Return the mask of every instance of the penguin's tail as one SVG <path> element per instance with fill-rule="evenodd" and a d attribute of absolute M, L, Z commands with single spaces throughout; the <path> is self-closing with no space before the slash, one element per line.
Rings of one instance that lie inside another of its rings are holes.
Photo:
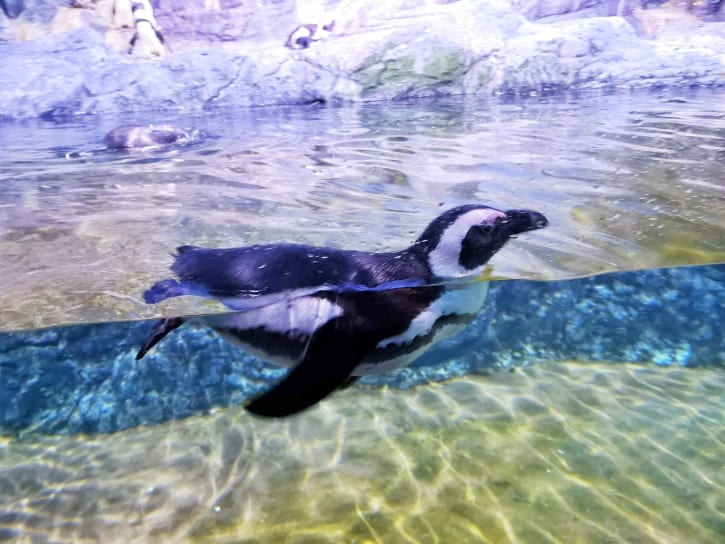
<path fill-rule="evenodd" d="M 184 323 L 184 319 L 180 317 L 175 317 L 173 318 L 166 318 L 161 320 L 156 323 L 148 335 L 146 339 L 140 348 L 135 358 L 137 360 L 139 360 L 145 356 L 147 352 L 169 333 L 179 327 Z"/>
<path fill-rule="evenodd" d="M 194 282 L 188 281 L 179 281 L 172 279 L 166 279 L 158 282 L 144 292 L 143 297 L 144 301 L 148 304 L 154 304 L 169 298 L 187 295 L 192 295 L 210 298 L 208 290 L 202 286 Z"/>

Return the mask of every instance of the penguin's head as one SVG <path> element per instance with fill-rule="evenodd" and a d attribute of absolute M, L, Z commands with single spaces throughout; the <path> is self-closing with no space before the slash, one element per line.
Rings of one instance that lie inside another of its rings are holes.
<path fill-rule="evenodd" d="M 314 24 L 308 24 L 306 25 L 301 25 L 294 29 L 286 41 L 285 46 L 292 49 L 305 49 L 309 47 L 314 39 L 314 35 L 318 26 Z"/>
<path fill-rule="evenodd" d="M 524 232 L 542 228 L 548 225 L 546 217 L 539 212 L 519 209 L 504 211 L 481 205 L 467 205 L 448 210 L 433 221 L 414 244 L 413 250 L 425 252 L 432 272 L 437 278 L 462 278 L 476 276 L 482 272 L 484 266 L 491 258 L 511 237 Z"/>

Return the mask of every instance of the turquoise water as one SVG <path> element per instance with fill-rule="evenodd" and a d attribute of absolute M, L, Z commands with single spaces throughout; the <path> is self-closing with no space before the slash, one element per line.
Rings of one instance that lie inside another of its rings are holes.
<path fill-rule="evenodd" d="M 723 402 L 725 245 L 725 93 L 701 90 L 666 94 L 592 96 L 518 102 L 455 99 L 336 107 L 319 106 L 208 112 L 205 116 L 69 119 L 62 122 L 30 121 L 3 125 L 0 188 L 0 538 L 37 541 L 370 542 L 718 542 L 725 538 Z M 140 362 L 133 358 L 155 316 L 219 311 L 219 307 L 188 298 L 156 306 L 143 304 L 142 291 L 167 274 L 173 248 L 182 244 L 230 246 L 286 241 L 377 251 L 405 248 L 441 209 L 468 202 L 541 210 L 551 226 L 512 241 L 491 261 L 493 284 L 481 314 L 462 334 L 438 346 L 409 369 L 367 379 L 289 421 L 270 422 L 249 417 L 240 406 L 284 373 L 234 348 L 206 329 L 177 330 Z M 201 131 L 190 145 L 145 151 L 107 152 L 100 143 L 108 129 L 128 121 L 161 122 Z"/>

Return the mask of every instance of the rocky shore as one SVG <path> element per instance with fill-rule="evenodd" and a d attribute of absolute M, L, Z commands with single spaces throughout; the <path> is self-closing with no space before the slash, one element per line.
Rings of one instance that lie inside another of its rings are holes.
<path fill-rule="evenodd" d="M 303 21 L 300 6 L 291 0 L 191 2 L 160 0 L 153 2 L 155 16 L 164 38 L 165 55 L 151 58 L 127 54 L 134 30 L 117 22 L 111 0 L 5 0 L 0 3 L 0 48 L 4 68 L 0 76 L 0 119 L 143 111 L 196 111 L 212 108 L 306 103 L 401 99 L 422 96 L 504 93 L 523 96 L 590 89 L 618 90 L 675 86 L 717 86 L 725 84 L 725 15 L 721 0 L 685 5 L 603 0 L 396 0 L 384 3 L 369 0 L 323 1 L 323 16 L 337 21 L 333 33 L 303 50 L 284 47 L 288 34 Z"/>

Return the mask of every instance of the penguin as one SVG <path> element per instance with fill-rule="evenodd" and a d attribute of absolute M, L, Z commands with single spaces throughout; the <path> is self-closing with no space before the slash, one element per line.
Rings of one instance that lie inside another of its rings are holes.
<path fill-rule="evenodd" d="M 285 43 L 285 47 L 292 49 L 306 49 L 315 41 L 319 41 L 327 37 L 334 29 L 335 25 L 335 20 L 323 25 L 315 24 L 304 24 L 297 27 L 290 33 Z"/>
<path fill-rule="evenodd" d="M 191 134 L 183 130 L 165 125 L 151 125 L 147 126 L 137 125 L 122 125 L 110 131 L 104 138 L 104 142 L 108 149 L 121 150 L 119 149 L 142 148 L 153 147 L 184 143 L 190 140 Z"/>
<path fill-rule="evenodd" d="M 112 8 L 112 15 L 113 23 L 116 28 L 129 28 L 134 26 L 134 20 L 131 0 L 114 0 Z"/>
<path fill-rule="evenodd" d="M 479 203 L 452 208 L 433 220 L 413 244 L 398 252 L 375 253 L 291 244 L 256 245 L 237 248 L 214 249 L 192 246 L 179 246 L 171 270 L 178 279 L 161 280 L 144 292 L 144 300 L 150 305 L 175 296 L 192 295 L 215 299 L 234 312 L 225 314 L 162 319 L 154 326 L 136 356 L 137 361 L 170 332 L 191 320 L 212 328 L 224 338 L 268 362 L 292 368 L 283 380 L 245 406 L 252 414 L 269 417 L 286 417 L 310 407 L 337 389 L 345 387 L 363 375 L 384 373 L 410 364 L 436 342 L 456 333 L 475 317 L 485 299 L 488 284 L 481 279 L 487 262 L 513 236 L 548 226 L 547 218 L 539 212 L 519 209 L 503 211 Z"/>
<path fill-rule="evenodd" d="M 135 31 L 129 45 L 128 53 L 144 56 L 154 56 L 161 57 L 165 53 L 163 36 L 154 17 L 153 10 L 149 0 L 132 0 L 131 5 L 131 10 L 133 15 Z"/>

